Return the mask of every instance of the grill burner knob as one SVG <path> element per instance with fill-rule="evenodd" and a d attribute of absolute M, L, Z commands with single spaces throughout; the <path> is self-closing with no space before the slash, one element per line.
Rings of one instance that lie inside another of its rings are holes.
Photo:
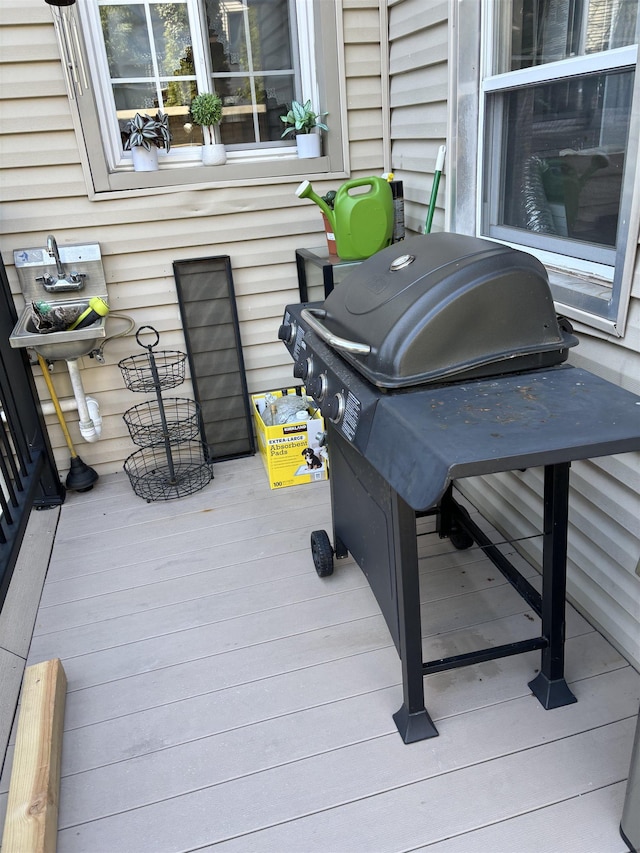
<path fill-rule="evenodd" d="M 279 328 L 278 334 L 278 338 L 286 343 L 291 343 L 295 340 L 297 329 L 295 322 L 290 324 L 282 324 Z"/>
<path fill-rule="evenodd" d="M 313 376 L 313 359 L 311 355 L 304 361 L 300 361 L 295 364 L 293 372 L 296 378 L 300 378 L 306 381 Z"/>
<path fill-rule="evenodd" d="M 307 384 L 307 390 L 316 401 L 321 402 L 326 397 L 327 389 L 327 378 L 326 374 L 322 373 L 320 375 L 310 380 Z"/>
<path fill-rule="evenodd" d="M 338 392 L 330 401 L 327 410 L 327 417 L 334 423 L 338 423 L 341 419 L 345 410 L 345 399 L 342 392 Z"/>

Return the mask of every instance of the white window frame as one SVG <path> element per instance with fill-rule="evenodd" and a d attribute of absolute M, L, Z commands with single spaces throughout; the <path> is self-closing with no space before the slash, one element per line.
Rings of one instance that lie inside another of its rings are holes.
<path fill-rule="evenodd" d="M 451 93 L 449 163 L 455 171 L 455 179 L 448 182 L 448 228 L 496 240 L 535 254 L 547 267 L 557 311 L 588 326 L 619 336 L 624 335 L 638 244 L 638 232 L 640 224 L 640 189 L 637 185 L 640 126 L 640 74 L 637 45 L 527 68 L 505 74 L 493 74 L 493 52 L 496 41 L 494 12 L 496 0 L 450 0 L 450 89 Z M 521 86 L 558 79 L 558 65 L 574 74 L 635 66 L 634 88 L 621 203 L 619 234 L 616 249 L 609 252 L 611 264 L 571 257 L 514 241 L 512 235 L 494 228 L 492 237 L 483 233 L 483 179 L 486 158 L 492 156 L 492 148 L 487 143 L 487 122 L 491 119 L 486 100 L 498 93 Z M 465 139 L 465 146 L 458 145 L 458 139 Z"/>
<path fill-rule="evenodd" d="M 307 177 L 310 171 L 318 177 L 347 175 L 347 146 L 340 129 L 346 126 L 346 100 L 344 82 L 344 61 L 340 44 L 341 0 L 327 4 L 320 0 L 311 0 L 296 5 L 297 37 L 301 46 L 300 78 L 303 97 L 310 97 L 320 112 L 328 111 L 331 116 L 330 133 L 323 133 L 324 155 L 311 161 L 297 159 L 295 145 L 267 143 L 263 147 L 254 143 L 243 149 L 228 150 L 225 166 L 205 167 L 201 165 L 201 145 L 173 149 L 162 157 L 162 165 L 158 172 L 133 172 L 129 151 L 123 154 L 101 31 L 98 7 L 92 0 L 78 0 L 78 4 L 62 10 L 52 7 L 72 110 L 90 197 L 95 200 L 117 196 L 135 190 L 168 191 L 200 186 L 246 184 L 258 179 L 269 181 Z M 199 32 L 192 32 L 198 85 L 206 91 L 210 77 L 201 28 Z M 198 0 L 186 0 L 191 15 L 205 15 Z M 92 86 L 92 80 L 102 81 L 100 85 Z M 323 38 L 315 38 L 319 27 Z M 112 1 L 126 4 L 125 0 Z"/>
<path fill-rule="evenodd" d="M 91 1 L 80 7 L 85 40 L 91 44 L 89 55 L 89 63 L 95 98 L 104 121 L 105 129 L 103 141 L 109 171 L 114 171 L 132 168 L 132 158 L 130 150 L 123 153 L 113 94 L 109 82 L 110 75 L 102 36 L 98 3 Z M 191 26 L 191 37 L 194 48 L 194 63 L 197 81 L 200 89 L 206 88 L 206 74 L 204 70 L 202 38 Z M 174 162 L 195 162 L 201 151 L 195 146 L 191 149 L 180 149 L 177 157 L 174 149 L 167 156 Z M 195 14 L 199 14 L 199 10 L 194 7 L 194 0 L 182 0 L 188 9 L 191 23 Z M 128 5 L 124 0 L 109 0 L 115 5 Z"/>

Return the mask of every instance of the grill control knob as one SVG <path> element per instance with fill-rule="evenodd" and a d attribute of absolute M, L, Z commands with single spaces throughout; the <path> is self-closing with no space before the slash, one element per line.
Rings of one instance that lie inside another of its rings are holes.
<path fill-rule="evenodd" d="M 326 374 L 322 373 L 319 375 L 311 379 L 307 384 L 307 390 L 312 397 L 318 402 L 320 402 L 326 397 L 327 389 L 327 378 Z"/>
<path fill-rule="evenodd" d="M 297 327 L 295 323 L 289 324 L 284 324 L 279 327 L 278 334 L 278 338 L 284 342 L 288 344 L 292 343 L 295 339 L 297 332 Z"/>
<path fill-rule="evenodd" d="M 338 392 L 330 401 L 328 405 L 327 414 L 328 418 L 334 423 L 338 423 L 341 419 L 345 410 L 345 399 L 342 392 Z"/>
<path fill-rule="evenodd" d="M 304 368 L 302 377 L 305 381 L 310 380 L 313 375 L 314 367 L 313 361 L 313 357 L 309 356 L 304 363 Z"/>
<path fill-rule="evenodd" d="M 309 355 L 306 360 L 297 362 L 294 366 L 293 374 L 297 378 L 302 378 L 305 382 L 313 376 L 313 371 L 314 367 L 313 362 L 313 357 Z"/>

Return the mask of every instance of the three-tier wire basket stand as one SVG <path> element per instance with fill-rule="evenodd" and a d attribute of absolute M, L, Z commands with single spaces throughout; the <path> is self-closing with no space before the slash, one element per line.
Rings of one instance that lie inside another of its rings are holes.
<path fill-rule="evenodd" d="M 196 401 L 184 398 L 162 398 L 162 391 L 177 387 L 184 382 L 186 355 L 177 350 L 154 351 L 159 341 L 159 333 L 151 326 L 141 326 L 136 334 L 137 343 L 147 352 L 123 359 L 119 363 L 126 387 L 133 392 L 155 392 L 155 400 L 148 400 L 127 410 L 123 416 L 132 440 L 140 449 L 131 454 L 124 462 L 124 467 L 135 493 L 149 502 L 179 498 L 198 491 L 208 484 L 213 477 L 212 465 L 202 440 L 200 407 Z M 141 342 L 140 335 L 146 329 L 155 335 L 154 343 L 148 345 Z"/>

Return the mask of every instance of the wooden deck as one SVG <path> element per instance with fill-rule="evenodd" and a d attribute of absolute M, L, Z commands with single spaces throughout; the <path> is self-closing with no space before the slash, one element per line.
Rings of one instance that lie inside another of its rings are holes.
<path fill-rule="evenodd" d="M 58 842 L 59 853 L 152 853 L 201 850 L 348 853 L 356 851 L 436 851 L 440 853 L 569 853 L 620 853 L 626 849 L 618 830 L 640 696 L 640 675 L 580 616 L 569 607 L 566 673 L 578 704 L 545 712 L 526 686 L 540 663 L 537 651 L 427 677 L 427 705 L 441 736 L 406 747 L 391 718 L 401 703 L 400 661 L 365 577 L 351 559 L 339 562 L 333 576 L 321 581 L 313 569 L 308 543 L 310 530 L 330 526 L 329 488 L 326 482 L 270 492 L 259 457 L 216 464 L 214 480 L 203 491 L 181 500 L 148 504 L 134 495 L 124 473 L 102 478 L 90 494 L 70 494 L 62 510 L 27 663 L 60 656 L 68 678 Z M 456 552 L 447 541 L 427 533 L 431 519 L 419 522 L 425 655 L 431 658 L 536 635 L 537 618 L 477 549 Z M 0 820 L 4 817 L 11 759 L 10 744 L 0 790 Z M 531 578 L 537 574 L 519 560 Z"/>

